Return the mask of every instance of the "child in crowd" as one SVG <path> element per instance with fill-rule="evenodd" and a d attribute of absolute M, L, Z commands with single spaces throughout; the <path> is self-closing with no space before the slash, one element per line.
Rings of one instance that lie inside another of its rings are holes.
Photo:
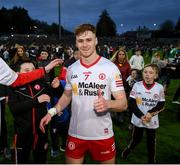
<path fill-rule="evenodd" d="M 131 120 L 131 121 L 134 126 L 132 136 L 132 138 L 129 144 L 124 150 L 121 155 L 123 159 L 126 159 L 131 152 L 140 142 L 143 136 L 143 132 L 146 131 L 147 148 L 148 152 L 148 163 L 155 163 L 156 161 L 156 152 L 155 154 L 156 148 L 156 130 L 159 126 L 159 124 L 158 113 L 162 111 L 164 108 L 165 102 L 164 93 L 164 89 L 162 85 L 154 81 L 157 79 L 158 75 L 158 69 L 157 65 L 153 64 L 149 64 L 144 67 L 143 72 L 143 81 L 136 82 L 133 87 L 130 94 L 129 103 L 129 108 L 132 112 L 133 114 Z"/>
<path fill-rule="evenodd" d="M 68 135 L 68 131 L 70 119 L 70 106 L 67 106 L 60 115 L 56 115 L 52 117 L 52 120 L 50 126 L 51 144 L 51 156 L 53 157 L 57 157 L 59 152 L 59 150 L 63 152 L 65 152 L 66 142 Z M 48 104 L 49 107 L 54 106 L 57 102 L 59 98 L 63 93 L 66 82 L 65 80 L 59 80 L 59 78 L 55 78 L 52 83 L 54 83 L 54 89 L 58 90 L 59 95 L 54 95 L 53 98 L 53 102 L 51 100 L 51 104 L 53 103 L 53 105 L 52 105 Z M 59 137 L 61 137 L 61 144 L 59 147 L 59 141 L 60 141 Z M 55 93 L 54 91 L 53 93 Z"/>
<path fill-rule="evenodd" d="M 138 70 L 136 69 L 131 69 L 131 72 L 129 76 L 127 77 L 126 82 L 126 93 L 127 97 L 129 97 L 130 91 L 131 91 L 134 84 L 138 81 L 139 81 L 138 78 Z"/>
<path fill-rule="evenodd" d="M 30 160 L 30 154 L 32 150 L 33 163 L 39 164 L 43 163 L 44 164 L 46 163 L 48 144 L 48 135 L 46 130 L 45 134 L 41 132 L 39 128 L 39 124 L 41 119 L 47 112 L 47 102 L 50 102 L 51 91 L 46 83 L 42 80 L 37 80 L 23 86 L 16 88 L 10 89 L 9 94 L 9 108 L 13 115 L 14 119 L 15 136 L 14 137 L 14 159 L 15 163 L 24 163 L 22 164 L 32 163 Z M 25 60 L 20 63 L 16 68 L 19 73 L 26 73 L 35 70 L 35 66 L 33 62 L 29 60 Z M 47 126 L 46 129 L 47 130 Z"/>
<path fill-rule="evenodd" d="M 44 49 L 43 48 L 40 52 L 40 54 L 37 58 L 37 66 L 38 68 L 42 68 L 44 67 L 51 61 L 50 56 L 48 50 Z M 51 83 L 54 77 L 54 69 L 52 69 L 49 73 L 45 75 L 44 80 L 46 82 L 49 84 Z"/>
<path fill-rule="evenodd" d="M 129 98 L 130 92 L 131 91 L 134 84 L 138 81 L 139 81 L 138 78 L 138 70 L 136 69 L 131 69 L 131 73 L 126 80 L 126 94 L 127 98 Z M 133 126 L 131 122 L 128 126 L 128 129 L 131 130 L 132 130 Z M 132 115 L 132 110 L 131 112 L 128 108 L 128 112 L 130 119 Z"/>

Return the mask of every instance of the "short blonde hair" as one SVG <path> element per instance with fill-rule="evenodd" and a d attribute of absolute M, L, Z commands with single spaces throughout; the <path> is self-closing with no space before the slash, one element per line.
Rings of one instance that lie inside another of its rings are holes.
<path fill-rule="evenodd" d="M 155 70 L 158 75 L 159 73 L 159 69 L 157 65 L 152 63 L 145 65 L 145 68 L 144 66 L 143 70 L 148 67 L 150 67 L 154 70 Z"/>

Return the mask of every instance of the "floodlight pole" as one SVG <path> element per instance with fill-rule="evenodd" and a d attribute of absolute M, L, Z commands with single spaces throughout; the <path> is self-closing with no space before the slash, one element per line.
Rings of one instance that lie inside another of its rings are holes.
<path fill-rule="evenodd" d="M 59 41 L 61 41 L 61 0 L 58 0 L 58 13 L 59 27 Z"/>

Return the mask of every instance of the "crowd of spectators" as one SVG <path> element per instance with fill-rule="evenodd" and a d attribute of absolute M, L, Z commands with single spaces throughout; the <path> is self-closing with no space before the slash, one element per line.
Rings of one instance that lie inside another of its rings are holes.
<path fill-rule="evenodd" d="M 159 41 L 158 45 L 156 41 L 140 42 L 127 42 L 117 40 L 119 41 L 113 42 L 108 41 L 105 43 L 102 41 L 97 47 L 97 52 L 102 56 L 109 59 L 114 62 L 121 72 L 122 76 L 123 83 L 125 88 L 127 98 L 128 98 L 134 83 L 138 81 L 142 80 L 141 73 L 142 69 L 144 68 L 145 64 L 150 63 L 157 64 L 160 72 L 159 76 L 158 81 L 164 86 L 165 94 L 168 94 L 168 87 L 172 78 L 179 79 L 180 51 L 180 44 L 166 44 Z M 32 43 L 27 45 L 27 44 L 19 45 L 21 44 L 0 44 L 0 55 L 13 70 L 17 70 L 17 67 L 25 60 L 33 60 L 35 67 L 43 67 L 52 60 L 56 58 L 60 58 L 64 60 L 64 67 L 68 68 L 67 67 L 80 58 L 77 50 L 74 44 L 62 43 L 52 44 L 54 43 L 46 44 Z M 7 140 L 7 134 L 5 118 L 4 117 L 5 101 L 8 102 L 8 100 L 4 96 L 1 100 L 2 104 L 3 105 L 1 109 L 3 110 L 1 116 L 3 134 L 1 134 L 1 141 L 2 143 L 0 147 L 1 151 L 9 158 L 9 152 L 7 152 L 8 147 Z M 50 85 L 53 80 L 55 76 L 55 70 L 52 70 L 44 79 L 45 82 Z M 179 91 L 179 86 L 177 92 L 173 98 L 173 103 L 180 104 L 180 101 L 178 101 Z M 118 115 L 113 114 L 114 120 L 118 120 L 118 122 L 123 122 L 123 116 L 117 117 Z M 51 135 L 53 138 L 54 129 L 52 125 Z M 52 152 L 52 156 L 56 157 L 58 155 Z M 62 151 L 64 151 L 64 147 L 61 146 Z M 66 122 L 65 124 L 66 128 L 68 125 Z M 129 130 L 132 127 L 129 125 Z M 10 107 L 12 109 L 14 108 L 12 104 L 12 108 Z"/>

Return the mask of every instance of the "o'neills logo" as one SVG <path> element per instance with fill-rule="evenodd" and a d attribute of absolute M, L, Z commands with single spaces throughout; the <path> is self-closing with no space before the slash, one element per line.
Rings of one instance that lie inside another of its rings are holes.
<path fill-rule="evenodd" d="M 70 150 L 74 150 L 75 148 L 75 143 L 70 141 L 68 144 L 69 151 Z"/>

